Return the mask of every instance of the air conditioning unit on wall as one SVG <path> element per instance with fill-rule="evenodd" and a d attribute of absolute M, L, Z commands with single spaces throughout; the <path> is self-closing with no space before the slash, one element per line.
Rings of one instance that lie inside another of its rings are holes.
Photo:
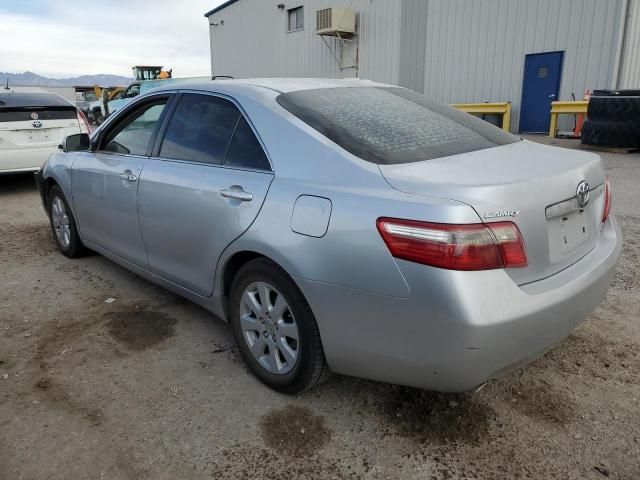
<path fill-rule="evenodd" d="M 319 35 L 335 36 L 346 35 L 352 35 L 356 33 L 356 15 L 355 11 L 343 8 L 328 8 L 316 11 L 316 29 L 315 33 Z"/>

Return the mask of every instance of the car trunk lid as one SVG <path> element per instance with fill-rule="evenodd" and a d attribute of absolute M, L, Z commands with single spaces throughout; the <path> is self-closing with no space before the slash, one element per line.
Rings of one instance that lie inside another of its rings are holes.
<path fill-rule="evenodd" d="M 528 267 L 506 269 L 516 283 L 521 285 L 548 277 L 578 261 L 594 247 L 599 239 L 604 198 L 604 170 L 599 156 L 585 152 L 551 147 L 527 141 L 447 157 L 420 162 L 379 166 L 381 173 L 393 188 L 407 193 L 453 199 L 470 205 L 485 223 L 508 220 L 516 223 L 523 236 L 528 259 Z M 591 189 L 588 203 L 579 206 L 576 194 L 578 186 L 583 181 L 588 183 Z"/>
<path fill-rule="evenodd" d="M 75 109 L 54 112 L 46 111 L 40 111 L 35 119 L 30 118 L 30 111 L 20 112 L 3 112 L 0 108 L 0 150 L 7 150 L 60 145 L 65 136 L 74 133 L 78 133 L 80 128 Z"/>
<path fill-rule="evenodd" d="M 81 131 L 76 107 L 57 95 L 42 93 L 18 93 L 12 92 L 0 95 L 0 150 L 8 150 L 55 146 L 59 145 L 65 136 Z"/>

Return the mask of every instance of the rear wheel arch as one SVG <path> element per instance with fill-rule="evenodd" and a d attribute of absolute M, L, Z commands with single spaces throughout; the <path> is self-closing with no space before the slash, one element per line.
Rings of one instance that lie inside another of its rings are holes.
<path fill-rule="evenodd" d="M 220 276 L 221 284 L 221 294 L 223 301 L 223 307 L 226 319 L 228 319 L 229 315 L 229 306 L 228 302 L 229 296 L 233 282 L 237 274 L 244 265 L 253 260 L 263 258 L 272 262 L 280 267 L 275 261 L 263 254 L 253 251 L 240 251 L 233 254 L 225 263 Z"/>
<path fill-rule="evenodd" d="M 222 304 L 226 320 L 229 318 L 229 297 L 234 280 L 238 273 L 245 264 L 257 259 L 263 259 L 268 261 L 281 270 L 297 285 L 297 283 L 292 275 L 279 263 L 265 254 L 249 250 L 243 250 L 234 253 L 226 260 L 222 269 L 219 279 L 221 283 L 221 290 Z"/>

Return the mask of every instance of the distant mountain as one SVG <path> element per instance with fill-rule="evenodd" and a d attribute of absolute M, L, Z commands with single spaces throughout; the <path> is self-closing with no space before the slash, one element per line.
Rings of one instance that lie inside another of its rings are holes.
<path fill-rule="evenodd" d="M 27 71 L 19 74 L 0 72 L 0 83 L 3 87 L 8 79 L 9 85 L 36 86 L 91 86 L 95 85 L 106 86 L 125 86 L 131 83 L 134 79 L 121 76 L 104 74 L 92 75 L 84 75 L 76 77 L 60 79 L 53 79 L 41 76 L 32 72 Z"/>

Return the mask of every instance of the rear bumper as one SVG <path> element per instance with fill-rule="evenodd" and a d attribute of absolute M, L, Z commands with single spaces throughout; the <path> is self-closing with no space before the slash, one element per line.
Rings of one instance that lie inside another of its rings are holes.
<path fill-rule="evenodd" d="M 0 174 L 5 173 L 14 173 L 35 171 L 41 168 L 45 163 L 51 154 L 58 151 L 57 146 L 49 145 L 50 146 L 23 148 L 19 148 L 0 151 Z"/>
<path fill-rule="evenodd" d="M 317 317 L 327 361 L 332 369 L 339 373 L 429 389 L 454 392 L 465 391 L 533 360 L 571 333 L 604 299 L 615 270 L 621 249 L 621 240 L 614 219 L 606 222 L 599 244 L 580 261 L 554 276 L 519 288 L 503 270 L 476 272 L 456 272 L 433 268 L 402 261 L 398 263 L 411 289 L 410 297 L 403 299 L 295 278 Z"/>

